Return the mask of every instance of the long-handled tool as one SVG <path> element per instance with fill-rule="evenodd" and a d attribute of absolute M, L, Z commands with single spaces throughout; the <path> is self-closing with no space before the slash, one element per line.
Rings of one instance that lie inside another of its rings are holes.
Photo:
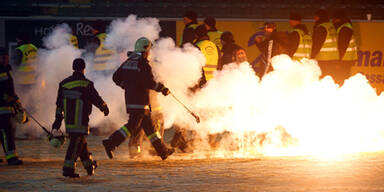
<path fill-rule="evenodd" d="M 200 123 L 200 118 L 195 114 L 183 103 L 174 95 L 171 93 L 170 93 L 174 99 L 182 105 L 195 119 L 197 123 Z"/>
<path fill-rule="evenodd" d="M 48 139 L 53 147 L 57 148 L 63 145 L 65 141 L 65 135 L 60 130 L 61 134 L 55 136 L 50 132 L 38 121 L 24 108 L 22 108 L 26 113 L 26 114 L 34 120 L 44 131 L 47 135 Z"/>

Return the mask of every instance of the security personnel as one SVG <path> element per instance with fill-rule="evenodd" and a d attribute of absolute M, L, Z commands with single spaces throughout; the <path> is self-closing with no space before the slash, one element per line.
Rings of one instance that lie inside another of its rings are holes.
<path fill-rule="evenodd" d="M 347 17 L 344 10 L 336 10 L 333 16 L 333 20 L 332 21 L 336 29 L 337 33 L 337 44 L 339 55 L 339 62 L 337 66 L 337 74 L 334 80 L 342 86 L 344 80 L 348 78 L 350 74 L 352 66 L 356 64 L 358 58 L 357 53 L 358 50 L 355 37 L 354 37 L 352 25 L 351 21 Z"/>
<path fill-rule="evenodd" d="M 185 26 L 180 42 L 180 47 L 187 43 L 191 43 L 191 44 L 195 43 L 196 38 L 195 34 L 195 30 L 198 25 L 197 18 L 197 14 L 193 11 L 188 11 L 186 12 L 185 13 L 183 19 Z"/>
<path fill-rule="evenodd" d="M 70 40 L 69 38 L 71 45 L 72 45 L 76 48 L 79 48 L 79 45 L 77 36 L 76 36 L 72 34 L 70 34 Z"/>
<path fill-rule="evenodd" d="M 211 41 L 209 39 L 205 25 L 203 24 L 204 25 L 199 25 L 196 29 L 196 41 L 195 46 L 198 47 L 205 57 L 206 58 L 206 62 L 204 68 L 203 66 L 204 72 L 204 74 L 207 81 L 211 79 L 213 76 L 214 70 L 215 72 L 218 67 L 218 65 L 220 61 L 220 52 L 218 47 Z"/>
<path fill-rule="evenodd" d="M 334 25 L 330 22 L 328 14 L 326 10 L 321 9 L 315 12 L 314 21 L 315 19 L 314 29 L 312 37 L 312 43 L 311 58 L 317 60 L 320 67 L 322 71 L 322 77 L 330 75 L 334 78 L 336 75 L 335 73 L 337 64 L 339 59 L 339 53 L 337 49 L 337 33 Z"/>
<path fill-rule="evenodd" d="M 63 176 L 68 177 L 79 177 L 79 174 L 75 173 L 76 161 L 79 156 L 84 167 L 87 171 L 88 175 L 93 175 L 94 171 L 97 167 L 97 163 L 92 158 L 91 153 L 89 153 L 87 146 L 86 137 L 90 131 L 88 123 L 93 104 L 100 109 L 106 117 L 109 113 L 109 110 L 106 104 L 100 96 L 94 86 L 93 82 L 89 80 L 84 76 L 85 68 L 85 63 L 83 59 L 78 58 L 73 61 L 73 67 L 74 73 L 70 76 L 60 82 L 56 104 L 57 106 L 56 110 L 55 121 L 52 126 L 52 129 L 60 129 L 63 118 L 65 122 L 66 132 L 69 133 L 70 141 L 65 158 L 63 169 Z"/>
<path fill-rule="evenodd" d="M 289 40 L 289 55 L 293 60 L 297 60 L 299 61 L 304 58 L 310 59 L 308 58 L 310 58 L 312 43 L 312 37 L 310 36 L 307 28 L 306 25 L 301 23 L 301 15 L 297 13 L 291 13 L 290 16 L 289 22 L 291 26 L 293 29 L 289 34 L 288 36 Z"/>
<path fill-rule="evenodd" d="M 147 59 L 151 45 L 151 42 L 145 37 L 141 37 L 136 42 L 134 52 L 128 52 L 128 59 L 124 62 L 122 64 L 113 75 L 113 81 L 125 91 L 126 110 L 129 115 L 129 122 L 116 131 L 107 139 L 103 140 L 104 147 L 109 158 L 113 159 L 113 151 L 123 142 L 132 135 L 138 135 L 138 133 L 142 128 L 155 149 L 158 155 L 164 160 L 175 151 L 167 147 L 166 147 L 159 132 L 155 131 L 155 127 L 151 118 L 151 107 L 149 103 L 149 88 L 168 96 L 170 92 L 163 84 L 155 82 L 152 73 L 151 68 Z"/>
<path fill-rule="evenodd" d="M 15 139 L 15 127 L 11 119 L 13 118 L 17 111 L 23 112 L 23 109 L 14 90 L 13 79 L 10 73 L 11 68 L 8 64 L 8 55 L 5 48 L 1 47 L 0 50 L 0 103 L 0 138 L 8 165 L 20 165 L 24 162 L 18 159 L 16 152 Z"/>
<path fill-rule="evenodd" d="M 37 52 L 38 50 L 36 46 L 32 44 L 29 40 L 29 37 L 27 33 L 20 33 L 16 39 L 18 46 L 17 46 L 14 60 L 14 64 L 17 69 L 16 70 L 16 78 L 15 80 L 17 85 L 21 87 L 23 89 L 29 89 L 33 88 L 31 86 L 35 84 L 36 80 L 37 56 Z"/>
<path fill-rule="evenodd" d="M 221 40 L 220 38 L 223 32 L 219 31 L 216 27 L 216 22 L 215 18 L 211 17 L 207 17 L 206 19 L 205 17 L 204 23 L 207 29 L 207 34 L 209 38 L 209 40 L 213 42 L 218 46 L 219 50 L 222 50 L 223 44 L 222 46 Z"/>
<path fill-rule="evenodd" d="M 114 52 L 114 51 L 105 47 L 105 42 L 107 35 L 105 32 L 105 25 L 103 21 L 102 20 L 98 20 L 92 31 L 93 35 L 95 35 L 96 39 L 96 44 L 98 45 L 94 53 L 94 57 L 93 66 L 92 70 L 97 73 L 99 73 L 105 75 L 111 74 L 115 68 L 114 67 L 111 63 L 111 62 L 114 58 L 115 53 Z"/>

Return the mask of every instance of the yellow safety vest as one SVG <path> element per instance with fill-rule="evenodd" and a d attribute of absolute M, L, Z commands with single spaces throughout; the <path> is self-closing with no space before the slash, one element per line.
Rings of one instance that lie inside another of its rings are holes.
<path fill-rule="evenodd" d="M 221 51 L 223 44 L 222 46 L 221 40 L 221 36 L 223 32 L 219 31 L 210 31 L 206 34 L 209 36 L 210 41 L 214 42 L 219 48 Z"/>
<path fill-rule="evenodd" d="M 349 44 L 344 56 L 343 56 L 342 60 L 345 61 L 351 61 L 356 60 L 358 59 L 357 52 L 357 46 L 356 41 L 354 35 L 352 35 L 351 40 L 350 38 Z M 352 27 L 351 23 L 344 23 L 344 24 L 340 26 L 337 30 L 337 34 L 339 34 L 340 30 L 344 27 L 346 27 L 352 29 Z"/>
<path fill-rule="evenodd" d="M 33 44 L 29 43 L 30 44 L 24 44 L 16 48 L 22 52 L 22 58 L 20 66 L 18 67 L 16 72 L 17 76 L 15 80 L 17 84 L 28 85 L 34 84 L 36 80 L 37 54 L 37 50 L 38 50 Z"/>
<path fill-rule="evenodd" d="M 71 34 L 70 35 L 70 42 L 74 47 L 79 48 L 78 44 L 78 40 L 76 36 Z"/>
<path fill-rule="evenodd" d="M 198 24 L 192 24 L 187 27 L 188 28 L 196 29 L 198 26 Z M 183 33 L 180 40 L 180 46 L 182 46 L 183 40 Z M 191 43 L 194 43 L 196 39 L 193 39 L 195 40 Z"/>
<path fill-rule="evenodd" d="M 325 28 L 327 32 L 327 35 L 323 45 L 315 59 L 321 61 L 337 60 L 339 59 L 339 55 L 337 47 L 337 33 L 332 23 L 328 22 L 327 23 L 323 23 L 319 25 Z"/>
<path fill-rule="evenodd" d="M 219 57 L 219 53 L 215 44 L 209 40 L 203 40 L 196 43 L 196 44 L 200 49 L 200 50 L 204 55 L 206 59 L 206 63 L 204 67 L 203 66 L 205 76 L 207 81 L 213 77 L 213 72 L 216 71 L 218 65 Z"/>
<path fill-rule="evenodd" d="M 303 30 L 299 29 L 293 29 L 293 31 L 296 31 L 299 35 L 299 43 L 298 47 L 296 51 L 293 55 L 293 59 L 296 60 L 300 60 L 303 58 L 310 58 L 312 42 L 312 38 L 309 34 L 305 34 L 305 33 Z"/>
<path fill-rule="evenodd" d="M 108 65 L 108 61 L 110 61 L 111 60 L 113 55 L 114 55 L 114 51 L 109 49 L 107 49 L 103 46 L 106 46 L 104 45 L 107 34 L 105 33 L 101 33 L 97 35 L 98 40 L 99 38 L 100 43 L 99 47 L 96 49 L 94 61 L 93 66 L 93 70 L 96 71 L 107 71 L 112 70 L 115 68 L 111 65 Z"/>

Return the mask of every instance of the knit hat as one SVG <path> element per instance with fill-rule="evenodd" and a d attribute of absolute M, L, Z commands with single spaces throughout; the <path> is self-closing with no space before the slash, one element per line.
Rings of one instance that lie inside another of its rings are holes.
<path fill-rule="evenodd" d="M 216 22 L 215 18 L 211 17 L 207 17 L 206 19 L 205 17 L 204 23 L 211 27 L 215 27 L 216 26 Z"/>
<path fill-rule="evenodd" d="M 230 31 L 227 31 L 223 32 L 221 36 L 221 40 L 225 42 L 232 43 L 234 42 L 234 38 L 232 33 Z"/>
<path fill-rule="evenodd" d="M 85 69 L 85 61 L 81 58 L 76 58 L 73 62 L 73 67 L 72 65 L 73 70 L 78 71 Z"/>
<path fill-rule="evenodd" d="M 185 17 L 195 21 L 197 18 L 197 13 L 193 11 L 189 11 L 185 12 L 183 17 Z"/>

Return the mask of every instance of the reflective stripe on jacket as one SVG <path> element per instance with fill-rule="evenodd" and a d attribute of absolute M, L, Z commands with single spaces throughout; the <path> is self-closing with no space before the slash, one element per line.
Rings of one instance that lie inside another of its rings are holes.
<path fill-rule="evenodd" d="M 209 40 L 216 44 L 219 49 L 221 50 L 223 45 L 222 46 L 221 40 L 221 36 L 223 32 L 219 31 L 208 31 L 207 34 L 209 36 Z"/>
<path fill-rule="evenodd" d="M 206 62 L 204 68 L 203 66 L 206 79 L 207 80 L 211 79 L 213 76 L 213 72 L 216 71 L 218 65 L 219 59 L 219 53 L 215 44 L 209 40 L 203 40 L 196 43 L 196 44 L 200 49 L 200 50 L 204 55 L 206 59 Z"/>
<path fill-rule="evenodd" d="M 333 24 L 329 22 L 327 22 L 319 25 L 319 27 L 321 26 L 325 28 L 327 32 L 327 35 L 325 40 L 320 51 L 316 57 L 314 58 L 317 60 L 322 61 L 337 60 L 339 59 L 339 55 L 337 47 L 337 33 L 335 29 Z"/>
<path fill-rule="evenodd" d="M 16 49 L 20 50 L 22 54 L 22 58 L 20 66 L 17 69 L 17 73 L 16 71 L 17 76 L 16 83 L 19 84 L 27 85 L 34 84 L 36 80 L 36 72 L 37 62 L 36 64 L 37 56 L 37 50 L 38 50 L 33 44 L 29 43 L 30 44 L 24 44 L 16 48 Z"/>

